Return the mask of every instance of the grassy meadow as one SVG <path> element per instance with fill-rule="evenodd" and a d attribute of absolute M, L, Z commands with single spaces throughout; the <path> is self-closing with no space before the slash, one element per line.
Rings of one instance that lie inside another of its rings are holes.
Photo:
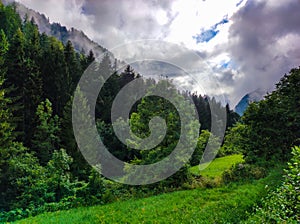
<path fill-rule="evenodd" d="M 62 223 L 66 224 L 81 223 L 239 223 L 247 218 L 253 207 L 260 199 L 266 195 L 268 189 L 280 182 L 281 171 L 273 171 L 270 175 L 265 178 L 245 183 L 236 183 L 209 189 L 207 188 L 201 188 L 190 190 L 179 191 L 163 194 L 142 199 L 131 199 L 126 201 L 122 201 L 100 206 L 87 207 L 83 207 L 66 211 L 60 211 L 52 213 L 47 213 L 34 217 L 15 222 L 19 224 Z M 235 155 L 217 159 L 205 170 L 200 172 L 201 174 L 216 178 L 225 168 L 229 166 L 228 161 L 232 164 L 242 161 L 241 156 Z M 196 169 L 194 166 L 194 171 L 196 174 Z"/>

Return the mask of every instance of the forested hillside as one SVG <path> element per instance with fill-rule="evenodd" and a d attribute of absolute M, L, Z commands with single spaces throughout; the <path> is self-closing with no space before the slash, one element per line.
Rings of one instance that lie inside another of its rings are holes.
<path fill-rule="evenodd" d="M 26 17 L 21 19 L 17 13 L 14 5 L 5 6 L 0 2 L 0 85 L 1 95 L 0 120 L 1 124 L 0 137 L 0 173 L 0 210 L 7 213 L 2 213 L 12 219 L 37 214 L 41 212 L 73 207 L 81 205 L 87 205 L 103 203 L 111 201 L 114 196 L 105 186 L 105 180 L 85 161 L 78 148 L 73 134 L 72 123 L 72 104 L 73 94 L 79 80 L 84 71 L 95 59 L 92 50 L 88 55 L 75 51 L 71 41 L 64 44 L 56 39 L 40 33 L 33 19 Z M 96 112 L 96 119 L 99 132 L 113 154 L 125 161 L 137 161 L 152 162 L 148 156 L 129 149 L 118 141 L 114 134 L 110 119 L 110 109 L 114 98 L 121 88 L 133 80 L 141 76 L 129 66 L 125 67 L 123 71 L 115 71 L 109 54 L 105 54 L 100 63 L 100 78 L 102 72 L 113 74 L 100 93 L 97 101 Z M 213 99 L 186 92 L 181 96 L 192 98 L 200 115 L 201 130 L 209 130 L 211 115 L 209 105 L 226 110 L 228 117 L 228 127 L 233 125 L 238 119 L 238 115 L 231 111 L 228 106 L 224 107 Z M 147 123 L 147 117 L 152 115 L 141 107 L 136 106 L 132 111 L 135 122 Z M 166 102 L 160 100 L 157 114 L 161 113 L 168 117 L 175 113 L 173 108 Z M 175 176 L 171 182 L 165 182 L 166 186 L 179 185 L 189 177 L 187 170 L 180 177 L 182 181 L 177 181 Z M 207 138 L 202 145 L 199 144 L 197 152 L 194 156 L 194 165 L 200 160 Z M 173 138 L 178 131 L 175 124 L 170 132 L 173 137 L 162 143 L 170 150 L 168 141 L 177 140 Z M 151 85 L 158 81 L 147 79 L 144 84 Z M 150 97 L 147 101 L 152 105 L 156 102 Z M 157 152 L 157 159 L 164 155 Z M 144 126 L 140 131 L 146 130 Z"/>
<path fill-rule="evenodd" d="M 73 28 L 69 29 L 66 27 L 58 23 L 50 23 L 49 19 L 45 15 L 28 8 L 19 2 L 14 2 L 13 4 L 17 12 L 20 16 L 22 18 L 28 17 L 29 19 L 33 18 L 35 22 L 38 26 L 40 33 L 44 33 L 48 35 L 48 36 L 52 36 L 56 38 L 66 44 L 68 40 L 71 40 L 73 44 L 75 49 L 79 52 L 88 52 L 92 49 L 95 55 L 99 56 L 108 51 L 108 50 L 96 43 L 89 39 L 83 32 Z M 3 4 L 6 5 L 10 4 L 11 0 L 2 0 Z M 113 54 L 109 52 L 110 56 L 113 58 Z"/>

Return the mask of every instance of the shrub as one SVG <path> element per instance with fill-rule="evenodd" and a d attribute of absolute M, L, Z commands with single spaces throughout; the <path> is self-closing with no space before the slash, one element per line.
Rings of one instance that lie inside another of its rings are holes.
<path fill-rule="evenodd" d="M 262 200 L 262 203 L 260 207 L 256 207 L 255 212 L 252 216 L 248 221 L 248 223 L 300 223 L 300 213 L 299 215 L 300 207 L 300 147 L 294 147 L 292 150 L 292 158 L 288 164 L 288 168 L 289 169 L 285 170 L 284 180 L 280 187 L 270 193 L 266 198 Z"/>
<path fill-rule="evenodd" d="M 266 169 L 262 167 L 259 167 L 257 166 L 244 163 L 240 163 L 233 165 L 229 170 L 225 171 L 222 175 L 222 179 L 224 183 L 228 183 L 232 182 L 248 180 L 259 179 L 265 177 L 266 177 L 267 173 Z"/>

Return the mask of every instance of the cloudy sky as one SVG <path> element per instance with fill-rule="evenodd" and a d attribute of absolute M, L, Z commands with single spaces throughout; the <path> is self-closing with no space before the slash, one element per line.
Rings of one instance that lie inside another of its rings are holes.
<path fill-rule="evenodd" d="M 183 54 L 178 59 L 187 63 L 193 74 L 193 79 L 184 74 L 175 78 L 193 90 L 203 94 L 200 85 L 193 85 L 193 80 L 199 79 L 206 93 L 218 95 L 223 94 L 233 107 L 246 93 L 259 89 L 270 90 L 279 79 L 292 68 L 300 65 L 300 0 L 294 0 L 221 0 L 135 0 L 49 0 L 45 1 L 35 0 L 17 0 L 28 7 L 45 14 L 53 22 L 58 22 L 70 28 L 74 27 L 83 31 L 92 39 L 110 50 L 120 45 L 146 39 L 159 40 L 177 44 L 184 49 L 189 49 L 197 54 L 202 63 L 196 62 L 194 57 L 188 57 L 185 50 L 179 51 Z M 203 78 L 204 74 L 212 81 L 218 84 L 218 88 L 205 88 L 205 84 L 209 85 L 208 78 Z"/>

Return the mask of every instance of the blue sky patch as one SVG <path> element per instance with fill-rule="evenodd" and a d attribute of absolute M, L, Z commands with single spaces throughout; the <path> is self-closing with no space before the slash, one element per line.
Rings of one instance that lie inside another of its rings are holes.
<path fill-rule="evenodd" d="M 230 65 L 230 61 L 226 62 L 225 62 L 221 64 L 221 68 L 223 69 L 227 69 Z"/>
<path fill-rule="evenodd" d="M 216 24 L 211 27 L 211 29 L 206 30 L 202 29 L 200 34 L 195 34 L 197 35 L 193 36 L 193 39 L 195 39 L 197 44 L 206 42 L 206 43 L 210 41 L 212 39 L 219 33 L 218 26 L 224 24 L 228 23 L 229 21 L 226 15 L 223 20 Z"/>
<path fill-rule="evenodd" d="M 193 37 L 196 41 L 197 45 L 199 43 L 208 42 L 216 36 L 219 32 L 220 31 L 216 30 L 210 29 L 212 30 L 205 30 L 204 32 L 204 29 L 201 33 L 196 35 L 197 36 L 193 36 Z"/>

